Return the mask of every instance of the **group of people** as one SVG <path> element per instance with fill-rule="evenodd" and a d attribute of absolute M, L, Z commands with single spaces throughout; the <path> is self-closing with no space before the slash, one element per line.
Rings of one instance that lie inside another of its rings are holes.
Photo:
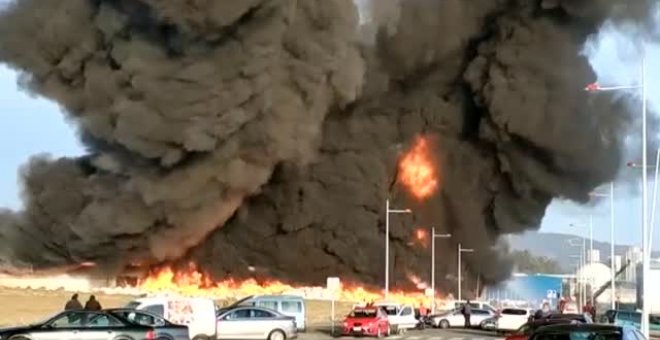
<path fill-rule="evenodd" d="M 102 307 L 100 303 L 96 298 L 95 295 L 91 295 L 85 304 L 84 307 L 79 300 L 78 294 L 74 294 L 71 299 L 67 301 L 64 308 L 66 311 L 73 310 L 101 311 Z"/>

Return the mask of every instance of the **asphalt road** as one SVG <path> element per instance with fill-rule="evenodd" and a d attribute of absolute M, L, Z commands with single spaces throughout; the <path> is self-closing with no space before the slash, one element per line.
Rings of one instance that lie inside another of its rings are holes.
<path fill-rule="evenodd" d="M 478 330 L 452 329 L 426 329 L 424 330 L 415 330 L 409 331 L 402 335 L 393 335 L 383 339 L 408 340 L 502 340 L 505 338 L 493 332 L 489 332 Z M 345 340 L 357 339 L 353 337 L 333 337 L 328 329 L 327 331 L 313 331 L 299 334 L 299 340 L 323 340 L 336 338 L 337 339 L 347 339 Z M 358 339 L 367 339 L 363 337 Z"/>

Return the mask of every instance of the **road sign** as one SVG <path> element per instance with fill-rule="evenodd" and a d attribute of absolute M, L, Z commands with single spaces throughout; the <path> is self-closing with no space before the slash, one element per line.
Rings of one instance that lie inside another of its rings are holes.
<path fill-rule="evenodd" d="M 337 291 L 340 289 L 341 285 L 340 279 L 337 277 L 328 277 L 327 280 L 327 290 L 332 291 Z"/>

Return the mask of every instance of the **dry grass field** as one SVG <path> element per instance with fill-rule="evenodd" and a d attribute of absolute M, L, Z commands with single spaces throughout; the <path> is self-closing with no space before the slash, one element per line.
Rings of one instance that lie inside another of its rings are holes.
<path fill-rule="evenodd" d="M 63 291 L 32 290 L 22 289 L 0 288 L 0 326 L 20 325 L 43 320 L 56 313 L 60 312 L 72 293 Z M 307 319 L 310 326 L 328 324 L 331 319 L 331 303 L 328 301 L 306 300 Z M 104 307 L 121 307 L 135 297 L 124 295 L 115 295 L 95 294 Z M 337 302 L 335 315 L 338 319 L 349 313 L 352 303 Z M 80 293 L 80 299 L 83 304 L 90 295 Z M 221 305 L 226 305 L 227 302 L 217 301 Z"/>

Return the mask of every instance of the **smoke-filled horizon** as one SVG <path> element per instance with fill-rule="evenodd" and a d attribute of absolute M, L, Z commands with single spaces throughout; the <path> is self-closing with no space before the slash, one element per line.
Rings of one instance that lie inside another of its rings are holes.
<path fill-rule="evenodd" d="M 591 96 L 582 89 L 597 78 L 582 50 L 604 21 L 646 20 L 647 1 L 449 0 L 383 0 L 365 2 L 367 24 L 360 26 L 360 13 L 352 0 L 216 0 L 163 3 L 153 0 L 77 0 L 57 1 L 19 0 L 9 5 L 0 15 L 0 61 L 22 72 L 21 84 L 29 90 L 59 103 L 78 128 L 89 155 L 81 158 L 33 159 L 25 168 L 25 211 L 0 213 L 0 264 L 46 268 L 91 261 L 112 272 L 132 263 L 195 262 L 216 277 L 261 275 L 300 283 L 318 283 L 333 275 L 370 284 L 383 281 L 384 203 L 388 197 L 394 206 L 413 208 L 415 215 L 391 217 L 393 283 L 405 283 L 410 273 L 426 278 L 430 267 L 428 249 L 410 244 L 416 228 L 433 226 L 454 236 L 439 243 L 437 273 L 446 287 L 453 287 L 456 243 L 477 250 L 465 259 L 468 272 L 488 283 L 504 280 L 511 272 L 506 245 L 498 241 L 499 235 L 537 229 L 552 197 L 585 202 L 591 189 L 615 177 L 634 113 L 610 96 Z M 398 161 L 419 135 L 430 141 L 440 186 L 435 195 L 419 201 L 396 182 Z"/>

